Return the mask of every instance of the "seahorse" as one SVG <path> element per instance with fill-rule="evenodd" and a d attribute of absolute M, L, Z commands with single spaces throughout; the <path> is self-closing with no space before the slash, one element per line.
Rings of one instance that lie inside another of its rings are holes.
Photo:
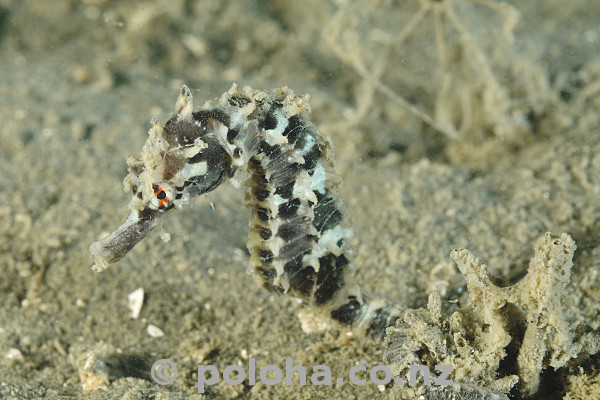
<path fill-rule="evenodd" d="M 318 311 L 351 330 L 377 337 L 384 336 L 386 328 L 395 324 L 402 310 L 381 300 L 370 299 L 356 283 L 349 240 L 352 234 L 343 202 L 337 193 L 341 180 L 334 170 L 333 146 L 329 138 L 321 133 L 304 115 L 310 111 L 308 96 L 297 96 L 287 87 L 265 91 L 238 87 L 234 84 L 216 103 L 208 102 L 197 111 L 193 111 L 193 95 L 185 84 L 179 94 L 173 116 L 162 127 L 155 117 L 140 157 L 128 157 L 129 173 L 124 181 L 125 191 L 131 191 L 130 214 L 111 235 L 89 246 L 95 261 L 93 269 L 100 271 L 122 258 L 172 210 L 183 208 L 192 198 L 212 191 L 228 180 L 239 188 L 238 171 L 245 169 L 246 204 L 252 210 L 247 247 L 250 253 L 250 267 L 258 276 L 267 290 L 301 299 Z"/>

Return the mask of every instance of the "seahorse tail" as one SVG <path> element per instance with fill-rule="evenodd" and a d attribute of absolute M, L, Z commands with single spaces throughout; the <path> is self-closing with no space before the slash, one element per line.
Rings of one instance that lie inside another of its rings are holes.
<path fill-rule="evenodd" d="M 365 334 L 377 338 L 381 338 L 385 336 L 386 328 L 395 325 L 397 320 L 402 314 L 402 310 L 382 299 L 372 299 L 362 291 L 358 285 L 354 284 L 342 286 L 339 291 L 329 304 L 321 306 L 326 312 L 331 319 L 359 334 Z"/>

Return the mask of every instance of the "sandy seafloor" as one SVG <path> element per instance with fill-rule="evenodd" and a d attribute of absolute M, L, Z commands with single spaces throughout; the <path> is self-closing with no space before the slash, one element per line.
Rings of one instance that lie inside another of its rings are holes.
<path fill-rule="evenodd" d="M 218 1 L 0 0 L 0 333 L 0 397 L 20 399 L 48 398 L 135 399 L 229 398 L 248 399 L 388 399 L 403 397 L 401 388 L 366 386 L 214 385 L 202 395 L 196 393 L 196 364 L 247 365 L 250 356 L 260 365 L 284 365 L 285 356 L 302 365 L 326 364 L 339 377 L 359 362 L 370 367 L 383 362 L 383 342 L 349 335 L 335 326 L 308 334 L 301 327 L 299 316 L 304 306 L 295 300 L 267 293 L 247 270 L 248 255 L 245 245 L 249 213 L 243 205 L 243 191 L 226 185 L 171 216 L 123 260 L 102 273 L 92 272 L 88 246 L 118 226 L 126 214 L 130 195 L 122 192 L 126 155 L 139 155 L 153 116 L 166 121 L 183 82 L 192 87 L 196 105 L 220 95 L 234 82 L 264 89 L 283 86 L 311 95 L 312 119 L 336 146 L 337 170 L 344 180 L 341 193 L 354 220 L 357 275 L 365 290 L 408 308 L 425 307 L 430 290 L 440 291 L 446 312 L 467 304 L 466 283 L 448 255 L 453 248 L 466 248 L 486 262 L 493 274 L 514 280 L 525 273 L 534 241 L 546 232 L 569 233 L 578 245 L 564 314 L 573 325 L 600 328 L 600 2 L 534 1 L 496 8 L 497 3 L 450 0 L 439 2 L 403 40 L 402 33 L 419 10 L 419 1 Z M 600 358 L 593 356 L 560 370 L 544 369 L 539 399 L 600 398 Z M 150 378 L 150 365 L 161 357 L 174 360 L 179 372 L 174 384 L 161 387 Z M 130 318 L 126 296 L 141 286 L 146 293 L 139 319 Z M 99 375 L 86 378 L 94 390 L 82 390 L 82 359 L 93 353 Z M 399 95 L 443 126 L 436 130 L 398 104 Z M 146 330 L 149 323 L 163 330 L 164 337 L 151 337 Z M 168 243 L 162 242 L 161 231 L 172 235 Z M 458 131 L 453 137 L 438 130 Z"/>

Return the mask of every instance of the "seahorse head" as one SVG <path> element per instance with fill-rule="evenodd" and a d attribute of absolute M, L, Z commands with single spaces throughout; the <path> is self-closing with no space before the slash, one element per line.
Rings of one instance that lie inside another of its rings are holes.
<path fill-rule="evenodd" d="M 133 197 L 130 205 L 132 209 L 143 210 L 147 208 L 155 210 L 165 210 L 175 207 L 180 208 L 188 202 L 190 198 L 213 190 L 223 182 L 231 170 L 231 158 L 221 142 L 221 138 L 226 136 L 228 120 L 226 114 L 214 110 L 193 112 L 192 94 L 184 85 L 176 104 L 176 112 L 167 122 L 164 127 L 158 124 L 157 119 L 152 120 L 153 125 L 149 132 L 149 137 L 142 151 L 141 157 L 128 157 L 129 173 L 124 182 L 125 188 L 131 190 Z M 225 135 L 220 131 L 225 130 Z"/>
<path fill-rule="evenodd" d="M 124 181 L 125 190 L 132 192 L 132 199 L 129 206 L 131 211 L 120 227 L 107 237 L 92 244 L 89 249 L 95 260 L 94 270 L 102 270 L 123 257 L 141 240 L 158 225 L 159 221 L 174 208 L 181 208 L 193 197 L 209 192 L 219 186 L 231 172 L 232 159 L 222 142 L 227 133 L 226 113 L 216 110 L 192 111 L 192 95 L 187 87 L 183 86 L 176 104 L 175 114 L 162 127 L 154 117 L 149 135 L 140 157 L 129 157 L 127 161 L 129 166 L 129 173 Z"/>

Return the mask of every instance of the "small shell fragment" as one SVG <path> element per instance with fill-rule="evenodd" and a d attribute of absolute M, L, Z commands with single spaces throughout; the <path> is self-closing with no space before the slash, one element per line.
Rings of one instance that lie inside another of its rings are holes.
<path fill-rule="evenodd" d="M 314 333 L 323 332 L 331 328 L 331 327 L 328 321 L 308 308 L 303 308 L 298 311 L 296 315 L 300 323 L 302 331 L 308 334 Z"/>
<path fill-rule="evenodd" d="M 144 299 L 144 291 L 143 286 L 131 292 L 128 296 L 128 307 L 131 312 L 131 318 L 136 319 L 139 317 L 143 303 Z"/>
<path fill-rule="evenodd" d="M 84 391 L 106 390 L 110 384 L 109 373 L 109 369 L 105 360 L 110 354 L 114 353 L 115 349 L 112 345 L 103 342 L 99 342 L 89 347 L 78 349 L 76 345 L 73 353 L 74 363 L 78 370 L 83 392 Z"/>
<path fill-rule="evenodd" d="M 147 327 L 147 331 L 150 336 L 156 338 L 165 336 L 164 335 L 164 331 L 154 325 L 150 324 Z"/>
<path fill-rule="evenodd" d="M 6 359 L 15 362 L 24 362 L 25 360 L 23 355 L 19 349 L 15 348 L 9 348 L 4 357 Z"/>

